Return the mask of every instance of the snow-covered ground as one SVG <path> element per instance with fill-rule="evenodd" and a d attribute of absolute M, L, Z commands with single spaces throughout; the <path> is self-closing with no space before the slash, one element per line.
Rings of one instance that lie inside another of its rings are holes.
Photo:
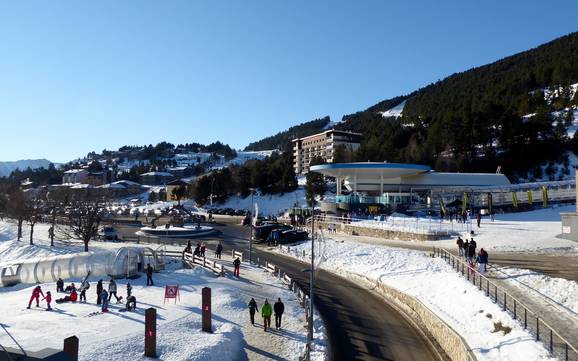
<path fill-rule="evenodd" d="M 299 207 L 305 207 L 305 190 L 301 187 L 295 191 L 282 194 L 277 194 L 273 195 L 256 193 L 253 197 L 253 202 L 258 205 L 259 215 L 278 215 L 282 213 L 286 210 L 296 206 Z M 214 204 L 214 207 L 223 208 L 245 209 L 249 211 L 252 207 L 251 203 L 252 199 L 251 195 L 245 198 L 236 195 L 228 198 L 224 203 Z"/>
<path fill-rule="evenodd" d="M 494 265 L 492 268 L 496 271 L 496 276 L 515 286 L 526 292 L 528 292 L 537 298 L 556 306 L 559 309 L 573 317 L 578 321 L 578 282 L 562 278 L 551 277 L 535 271 Z"/>
<path fill-rule="evenodd" d="M 406 100 L 405 100 L 400 103 L 394 107 L 386 111 L 382 112 L 381 113 L 383 117 L 401 117 L 403 113 L 403 110 L 405 106 Z"/>
<path fill-rule="evenodd" d="M 74 334 L 80 338 L 80 359 L 85 360 L 144 360 L 143 351 L 144 309 L 150 307 L 157 308 L 158 352 L 163 360 L 264 360 L 274 358 L 290 360 L 297 360 L 305 348 L 306 336 L 304 312 L 292 292 L 276 278 L 261 269 L 243 264 L 239 281 L 230 275 L 218 278 L 203 269 L 187 270 L 180 268 L 180 260 L 168 265 L 167 270 L 154 275 L 155 287 L 146 287 L 146 281 L 142 278 L 130 281 L 139 306 L 138 312 L 122 312 L 123 305 L 112 302 L 110 314 L 95 314 L 99 309 L 95 302 L 96 278 L 91 278 L 91 287 L 87 293 L 88 303 L 52 304 L 55 312 L 45 312 L 43 303 L 40 308 L 25 309 L 34 285 L 19 285 L 8 288 L 0 288 L 1 299 L 0 306 L 1 322 L 26 350 L 36 350 L 48 347 L 61 348 L 63 339 Z M 83 248 L 79 245 L 58 241 L 55 247 L 48 247 L 47 225 L 37 225 L 35 245 L 15 241 L 15 225 L 0 221 L 0 263 L 38 259 L 58 254 L 79 252 Z M 257 326 L 250 326 L 246 304 L 251 297 L 255 298 L 260 307 L 266 297 L 272 304 L 279 296 L 286 305 L 282 329 L 264 333 L 261 327 L 262 319 L 256 316 Z M 201 291 L 203 287 L 212 287 L 213 334 L 201 333 Z M 325 360 L 324 332 L 323 324 L 317 324 L 314 360 Z M 170 284 L 180 284 L 180 301 L 164 303 L 164 286 Z M 97 251 L 123 246 L 128 244 L 92 242 L 91 249 Z M 41 285 L 44 291 L 50 290 L 54 299 L 64 296 L 56 293 L 54 282 Z M 13 346 L 7 335 L 0 335 L 0 345 Z M 125 295 L 126 280 L 119 280 L 119 295 Z M 225 266 L 230 270 L 231 261 L 224 259 Z M 78 279 L 68 279 L 65 283 L 81 281 Z"/>
<path fill-rule="evenodd" d="M 353 274 L 386 284 L 418 298 L 465 339 L 480 361 L 551 360 L 548 351 L 506 313 L 475 287 L 455 273 L 442 259 L 430 257 L 424 252 L 364 244 L 350 241 L 344 242 L 328 238 L 319 251 L 325 256 L 321 267 L 344 276 Z M 310 252 L 310 243 L 306 242 L 291 248 L 290 254 L 295 257 L 308 259 Z M 513 329 L 509 333 L 493 332 L 495 325 L 499 322 Z"/>

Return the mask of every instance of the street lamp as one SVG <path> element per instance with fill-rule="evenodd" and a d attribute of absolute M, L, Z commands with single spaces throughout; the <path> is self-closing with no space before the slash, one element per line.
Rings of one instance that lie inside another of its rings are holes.
<path fill-rule="evenodd" d="M 252 253 L 253 233 L 253 226 L 254 206 L 254 193 L 256 189 L 254 188 L 249 188 L 249 189 L 251 193 L 251 208 L 250 212 L 251 216 L 250 223 L 250 229 L 249 250 L 249 263 L 252 264 Z"/>
<path fill-rule="evenodd" d="M 214 176 L 213 175 L 211 185 L 210 201 L 210 205 L 212 208 L 213 204 L 213 188 L 215 180 Z"/>

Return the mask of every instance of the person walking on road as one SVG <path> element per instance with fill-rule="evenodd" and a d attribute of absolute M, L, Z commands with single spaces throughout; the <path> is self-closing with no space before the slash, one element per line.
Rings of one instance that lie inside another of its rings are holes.
<path fill-rule="evenodd" d="M 222 242 L 219 242 L 219 243 L 216 248 L 215 254 L 217 259 L 221 259 L 221 255 L 223 250 Z"/>
<path fill-rule="evenodd" d="M 265 301 L 261 309 L 261 313 L 263 318 L 264 326 L 264 331 L 267 331 L 268 328 L 270 328 L 271 322 L 271 316 L 273 312 L 272 308 L 268 301 L 268 299 L 265 299 Z"/>
<path fill-rule="evenodd" d="M 153 269 L 149 262 L 147 265 L 146 271 L 147 277 L 147 286 L 153 286 L 154 284 L 152 277 L 153 271 Z"/>
<path fill-rule="evenodd" d="M 34 288 L 31 296 L 29 302 L 27 309 L 30 309 L 32 303 L 35 299 L 36 303 L 36 307 L 39 307 L 39 298 L 41 294 L 44 299 L 45 296 L 41 289 L 41 285 L 40 287 L 39 285 Z"/>
<path fill-rule="evenodd" d="M 459 256 L 463 256 L 463 255 L 464 249 L 463 251 L 464 242 L 462 238 L 460 237 L 459 236 L 456 242 L 456 243 L 458 247 L 458 254 Z"/>
<path fill-rule="evenodd" d="M 465 260 L 467 261 L 467 256 L 469 248 L 469 240 L 468 242 L 467 238 L 463 244 L 463 255 Z"/>
<path fill-rule="evenodd" d="M 473 239 L 469 242 L 468 249 L 466 250 L 467 256 L 467 260 L 471 262 L 473 262 L 474 259 L 476 255 L 476 244 L 474 240 Z"/>
<path fill-rule="evenodd" d="M 234 276 L 238 278 L 240 277 L 240 268 L 241 262 L 238 256 L 234 261 L 233 263 L 234 267 Z"/>
<path fill-rule="evenodd" d="M 273 308 L 275 315 L 275 321 L 276 329 L 280 329 L 281 328 L 282 316 L 284 312 L 284 305 L 280 298 L 278 298 L 278 301 L 274 304 Z"/>
<path fill-rule="evenodd" d="M 101 278 L 97 283 L 96 289 L 97 299 L 97 305 L 100 305 L 101 303 L 101 299 L 102 293 L 104 289 L 103 285 L 103 281 Z M 108 295 L 107 296 L 108 298 Z"/>
<path fill-rule="evenodd" d="M 250 320 L 252 325 L 254 325 L 254 317 L 256 312 L 259 312 L 258 306 L 254 298 L 251 298 L 251 299 L 248 304 L 250 316 Z"/>
<path fill-rule="evenodd" d="M 477 227 L 480 228 L 481 222 L 481 212 L 478 212 L 477 215 Z"/>
<path fill-rule="evenodd" d="M 205 242 L 202 242 L 200 248 L 200 253 L 201 257 L 205 257 L 206 246 Z"/>

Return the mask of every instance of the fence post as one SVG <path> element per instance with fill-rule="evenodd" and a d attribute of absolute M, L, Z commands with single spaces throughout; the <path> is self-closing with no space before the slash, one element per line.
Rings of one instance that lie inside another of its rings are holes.
<path fill-rule="evenodd" d="M 504 311 L 507 311 L 507 295 L 505 291 L 504 294 Z"/>
<path fill-rule="evenodd" d="M 537 332 L 536 339 L 538 342 L 540 339 L 539 322 L 539 317 L 536 317 L 536 328 Z"/>
<path fill-rule="evenodd" d="M 212 311 L 211 308 L 211 288 L 205 287 L 202 290 L 202 331 L 205 332 L 212 333 L 211 316 Z"/>
<path fill-rule="evenodd" d="M 486 296 L 489 297 L 489 289 L 490 283 L 489 285 L 489 280 L 487 280 L 486 292 Z"/>
<path fill-rule="evenodd" d="M 156 309 L 151 307 L 145 311 L 145 357 L 151 357 L 156 358 Z"/>
<path fill-rule="evenodd" d="M 551 355 L 553 352 L 553 333 L 551 328 L 550 330 L 550 341 L 549 346 Z"/>
<path fill-rule="evenodd" d="M 495 292 L 495 296 L 494 294 L 495 298 L 495 303 L 498 304 L 497 288 L 496 284 L 495 286 L 494 284 Z"/>
<path fill-rule="evenodd" d="M 527 310 L 524 306 L 524 329 L 527 329 Z"/>
<path fill-rule="evenodd" d="M 515 298 L 514 301 L 514 319 L 517 319 L 517 302 Z"/>
<path fill-rule="evenodd" d="M 79 341 L 78 337 L 74 336 L 72 336 L 65 339 L 64 338 L 63 352 L 70 357 L 70 359 L 74 361 L 78 361 Z"/>

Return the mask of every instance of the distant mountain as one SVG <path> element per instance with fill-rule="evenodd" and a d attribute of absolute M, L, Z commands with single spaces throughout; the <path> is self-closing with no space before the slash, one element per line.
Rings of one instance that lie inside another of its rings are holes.
<path fill-rule="evenodd" d="M 291 150 L 292 146 L 291 142 L 293 139 L 310 135 L 326 130 L 332 125 L 329 116 L 323 118 L 317 119 L 294 126 L 284 131 L 249 144 L 245 149 L 247 151 L 259 151 L 277 149 L 283 151 L 282 152 Z"/>
<path fill-rule="evenodd" d="M 21 170 L 25 170 L 28 168 L 34 169 L 43 168 L 47 169 L 52 162 L 48 160 L 44 159 L 27 159 L 29 160 L 7 161 L 0 161 L 0 177 L 5 177 L 10 175 L 13 171 L 17 169 Z"/>

